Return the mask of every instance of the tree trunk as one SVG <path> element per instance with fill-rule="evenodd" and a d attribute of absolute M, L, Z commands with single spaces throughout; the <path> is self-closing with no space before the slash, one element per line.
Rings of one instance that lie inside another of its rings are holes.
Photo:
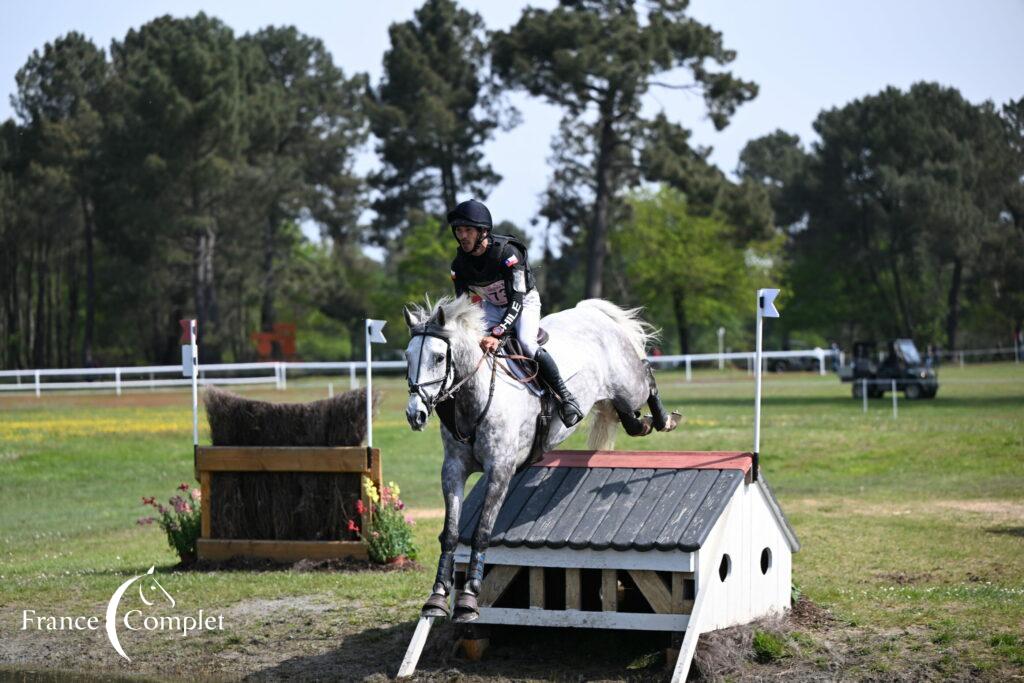
<path fill-rule="evenodd" d="M 677 290 L 673 292 L 673 311 L 676 319 L 677 331 L 679 338 L 680 354 L 689 354 L 689 338 L 688 325 L 685 307 L 685 298 L 681 291 Z"/>
<path fill-rule="evenodd" d="M 263 238 L 263 288 L 260 314 L 261 312 L 260 329 L 265 332 L 271 332 L 276 321 L 274 312 L 275 288 L 274 258 L 275 254 L 275 238 L 277 224 L 273 210 L 267 217 Z"/>
<path fill-rule="evenodd" d="M 441 169 L 442 191 L 442 201 L 444 202 L 446 210 L 451 210 L 457 203 L 457 191 L 455 177 L 454 167 L 451 161 L 451 152 L 446 150 L 449 160 L 442 163 Z"/>
<path fill-rule="evenodd" d="M 89 201 L 83 198 L 82 205 L 85 233 L 86 285 L 85 303 L 86 309 L 82 345 L 82 359 L 83 367 L 92 367 L 94 363 L 93 352 L 95 317 L 95 281 L 94 258 L 94 215 Z"/>
<path fill-rule="evenodd" d="M 38 368 L 46 367 L 46 336 L 47 332 L 46 315 L 46 300 L 48 272 L 47 258 L 48 254 L 44 245 L 40 250 L 40 260 L 36 274 L 36 303 L 32 360 L 33 367 Z"/>
<path fill-rule="evenodd" d="M 953 273 L 948 296 L 948 303 L 946 324 L 947 342 L 947 349 L 952 350 L 956 349 L 956 340 L 959 317 L 959 296 L 962 280 L 963 260 L 955 257 Z"/>
<path fill-rule="evenodd" d="M 588 235 L 587 250 L 587 268 L 584 294 L 585 298 L 600 298 L 602 291 L 604 266 L 607 253 L 607 235 L 609 219 L 610 195 L 614 189 L 610 185 L 610 175 L 615 138 L 610 112 L 606 106 L 602 106 L 602 117 L 596 173 L 596 185 L 593 222 Z"/>

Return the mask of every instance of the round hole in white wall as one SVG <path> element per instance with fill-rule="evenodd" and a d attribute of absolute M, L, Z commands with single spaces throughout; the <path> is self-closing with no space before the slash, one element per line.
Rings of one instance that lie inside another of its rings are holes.
<path fill-rule="evenodd" d="M 760 557 L 760 568 L 762 574 L 766 574 L 772 565 L 772 553 L 769 547 L 765 547 L 762 551 Z"/>
<path fill-rule="evenodd" d="M 719 572 L 720 579 L 724 582 L 731 572 L 731 557 L 727 554 L 723 554 L 723 556 L 719 568 Z"/>

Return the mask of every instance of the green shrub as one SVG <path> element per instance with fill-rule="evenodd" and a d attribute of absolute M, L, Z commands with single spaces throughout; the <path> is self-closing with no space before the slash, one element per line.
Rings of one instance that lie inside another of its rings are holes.
<path fill-rule="evenodd" d="M 767 631 L 756 630 L 753 639 L 753 647 L 755 655 L 755 659 L 759 662 L 766 663 L 774 662 L 789 656 L 789 649 L 783 639 L 778 635 Z"/>
<path fill-rule="evenodd" d="M 363 477 L 363 485 L 371 504 L 370 522 L 367 529 L 360 529 L 353 519 L 349 521 L 349 530 L 356 531 L 367 544 L 370 559 L 374 562 L 383 564 L 402 557 L 415 560 L 418 552 L 413 539 L 413 520 L 404 513 L 404 504 L 399 496 L 400 490 L 396 482 L 390 482 L 378 492 L 374 483 L 368 477 Z M 364 511 L 361 499 L 357 504 L 357 510 L 361 515 Z"/>

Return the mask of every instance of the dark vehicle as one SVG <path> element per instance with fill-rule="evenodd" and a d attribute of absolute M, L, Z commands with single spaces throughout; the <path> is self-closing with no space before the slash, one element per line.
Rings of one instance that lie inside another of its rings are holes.
<path fill-rule="evenodd" d="M 939 388 L 936 372 L 929 363 L 924 362 L 911 339 L 896 339 L 889 342 L 886 357 L 878 363 L 875 342 L 858 342 L 854 344 L 852 363 L 840 369 L 840 381 L 852 383 L 852 394 L 854 398 L 862 398 L 865 383 L 860 380 L 867 380 L 867 390 L 869 398 L 879 398 L 892 388 L 892 381 L 895 380 L 897 390 L 902 390 L 907 399 L 934 398 Z"/>

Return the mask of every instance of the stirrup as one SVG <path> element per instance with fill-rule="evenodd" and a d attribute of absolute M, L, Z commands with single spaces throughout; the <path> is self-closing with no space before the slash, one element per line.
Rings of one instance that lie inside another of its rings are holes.
<path fill-rule="evenodd" d="M 558 409 L 560 419 L 566 427 L 571 427 L 579 423 L 585 417 L 574 398 L 566 398 L 560 403 Z"/>

